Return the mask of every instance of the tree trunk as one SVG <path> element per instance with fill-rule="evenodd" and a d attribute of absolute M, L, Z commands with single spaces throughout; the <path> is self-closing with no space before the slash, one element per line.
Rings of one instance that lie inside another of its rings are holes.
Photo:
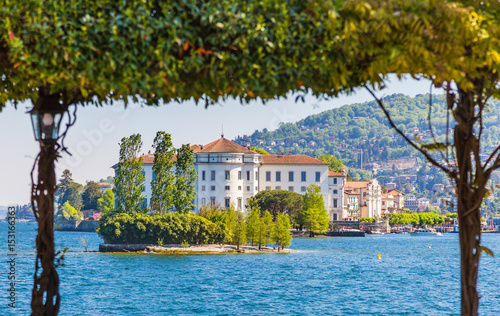
<path fill-rule="evenodd" d="M 33 184 L 32 199 L 36 204 L 38 227 L 38 234 L 36 240 L 37 253 L 31 305 L 32 311 L 32 315 L 57 315 L 60 303 L 59 288 L 59 278 L 54 264 L 55 256 L 54 231 L 54 196 L 56 189 L 56 180 L 54 168 L 54 163 L 57 156 L 56 143 L 55 141 L 40 142 L 40 154 L 38 164 L 38 184 Z M 41 266 L 41 273 L 38 272 Z"/>
<path fill-rule="evenodd" d="M 472 205 L 483 197 L 473 197 L 466 201 L 462 196 L 458 202 L 459 232 L 461 259 L 461 315 L 466 316 L 473 316 L 478 315 L 479 298 L 477 290 L 478 268 L 479 270 L 480 248 L 481 236 L 480 211 L 479 207 L 472 209 Z M 463 216 L 467 211 L 471 211 L 467 216 Z"/>
<path fill-rule="evenodd" d="M 474 125 L 476 113 L 475 93 L 467 93 L 459 89 L 459 99 L 453 114 L 458 124 L 454 130 L 454 143 L 457 157 L 458 176 L 456 180 L 457 208 L 459 223 L 459 233 L 461 260 L 461 315 L 473 316 L 478 315 L 479 298 L 477 290 L 477 284 L 480 253 L 481 232 L 480 211 L 481 202 L 484 196 L 486 181 L 483 168 L 478 166 L 472 158 L 479 159 L 480 142 L 475 135 Z"/>

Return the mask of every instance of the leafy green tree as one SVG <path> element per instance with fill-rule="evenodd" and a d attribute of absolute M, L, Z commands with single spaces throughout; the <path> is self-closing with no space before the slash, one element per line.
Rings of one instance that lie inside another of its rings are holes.
<path fill-rule="evenodd" d="M 314 237 L 314 231 L 320 231 L 327 230 L 329 223 L 329 218 L 324 203 L 323 195 L 321 194 L 320 189 L 317 185 L 312 184 L 307 188 L 307 192 L 303 196 L 303 211 L 299 213 L 299 217 L 298 221 L 300 224 L 305 226 L 310 235 L 310 237 Z"/>
<path fill-rule="evenodd" d="M 262 250 L 261 246 L 267 246 L 270 241 L 273 225 L 273 215 L 268 211 L 264 211 L 261 218 L 259 223 L 260 225 L 258 231 L 258 238 L 257 242 L 259 245 L 259 250 Z"/>
<path fill-rule="evenodd" d="M 64 194 L 62 197 L 61 201 L 61 205 L 63 205 L 67 202 L 73 206 L 77 211 L 80 211 L 82 207 L 82 197 L 81 192 L 82 194 L 83 187 L 80 183 L 72 182 L 66 189 Z"/>
<path fill-rule="evenodd" d="M 81 212 L 77 211 L 69 202 L 70 201 L 66 201 L 61 207 L 57 215 L 57 218 L 61 220 L 63 219 L 66 220 L 82 220 L 83 216 Z"/>
<path fill-rule="evenodd" d="M 116 212 L 121 213 L 133 213 L 142 211 L 144 208 L 143 204 L 144 200 L 143 191 L 145 178 L 142 169 L 142 157 L 139 156 L 142 145 L 141 134 L 135 134 L 128 137 L 123 137 L 120 144 L 119 161 L 116 167 L 115 185 L 113 189 L 116 203 L 115 208 Z"/>
<path fill-rule="evenodd" d="M 67 189 L 73 181 L 72 177 L 72 173 L 67 169 L 66 168 L 63 172 L 58 184 L 56 193 L 54 194 L 58 197 L 62 197 Z"/>
<path fill-rule="evenodd" d="M 111 189 L 107 189 L 106 191 L 101 198 L 98 199 L 98 209 L 99 211 L 102 215 L 114 212 L 115 201 L 113 192 Z"/>
<path fill-rule="evenodd" d="M 237 223 L 239 219 L 238 220 L 239 213 L 231 207 L 228 208 L 221 211 L 223 215 L 224 225 L 225 223 L 226 232 L 225 236 L 224 243 L 228 244 L 232 244 L 234 242 L 233 238 L 235 233 L 234 232 Z"/>
<path fill-rule="evenodd" d="M 362 222 L 369 223 L 373 223 L 375 222 L 375 218 L 373 217 L 362 217 L 364 218 L 360 218 L 359 221 Z"/>
<path fill-rule="evenodd" d="M 171 135 L 162 131 L 158 131 L 153 143 L 153 148 L 155 148 L 154 161 L 152 169 L 154 175 L 151 184 L 152 193 L 151 198 L 151 206 L 153 210 L 161 213 L 166 212 L 174 206 L 174 195 L 176 180 L 173 171 L 175 152 L 171 139 Z"/>
<path fill-rule="evenodd" d="M 251 197 L 248 202 L 250 210 L 250 212 L 247 217 L 247 231 L 246 235 L 248 239 L 252 246 L 258 242 L 261 224 L 261 212 L 260 207 Z"/>
<path fill-rule="evenodd" d="M 456 218 L 458 217 L 457 213 L 447 213 L 446 216 L 448 218 Z"/>
<path fill-rule="evenodd" d="M 245 219 L 242 213 L 233 209 L 232 206 L 224 211 L 225 219 L 228 233 L 227 233 L 225 241 L 227 243 L 232 244 L 237 246 L 237 250 L 239 250 L 239 246 L 247 242 L 246 231 L 246 224 Z"/>
<path fill-rule="evenodd" d="M 182 213 L 188 213 L 196 206 L 193 202 L 196 196 L 195 186 L 195 182 L 197 178 L 197 174 L 194 168 L 194 155 L 193 151 L 188 144 L 185 144 L 177 150 L 177 157 L 175 167 L 175 180 L 174 201 L 174 205 L 177 212 Z"/>
<path fill-rule="evenodd" d="M 247 240 L 246 231 L 247 230 L 245 221 L 243 218 L 239 218 L 235 224 L 234 226 L 232 238 L 233 244 L 237 246 L 237 250 L 240 250 L 240 245 L 242 245 L 246 244 Z"/>
<path fill-rule="evenodd" d="M 103 195 L 98 186 L 96 182 L 91 181 L 89 182 L 88 182 L 82 194 L 82 197 L 83 209 L 88 210 L 93 209 L 97 210 L 98 208 L 98 201 Z"/>
<path fill-rule="evenodd" d="M 302 209 L 303 205 L 303 201 L 302 196 L 298 193 L 290 191 L 284 190 L 265 190 L 257 193 L 254 198 L 255 202 L 259 205 L 262 210 L 267 210 L 275 217 L 279 213 L 284 213 L 288 214 L 291 218 L 295 218 Z"/>
<path fill-rule="evenodd" d="M 291 228 L 289 217 L 285 214 L 281 213 L 277 215 L 272 231 L 271 240 L 277 245 L 278 252 L 285 247 L 287 247 L 291 244 L 292 236 L 291 238 L 290 226 Z"/>
<path fill-rule="evenodd" d="M 344 165 L 343 164 L 341 159 L 339 159 L 335 156 L 328 154 L 326 155 L 321 155 L 318 159 L 323 161 L 329 163 L 329 169 L 330 171 L 340 173 Z"/>

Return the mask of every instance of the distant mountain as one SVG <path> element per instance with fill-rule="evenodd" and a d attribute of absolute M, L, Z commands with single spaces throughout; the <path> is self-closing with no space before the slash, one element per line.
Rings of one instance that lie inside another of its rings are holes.
<path fill-rule="evenodd" d="M 238 136 L 234 141 L 242 145 L 261 148 L 273 154 L 286 153 L 313 155 L 332 154 L 342 159 L 346 166 L 360 168 L 362 158 L 363 167 L 370 163 L 387 162 L 387 160 L 416 157 L 418 161 L 422 159 L 419 154 L 404 141 L 390 126 L 382 111 L 374 101 L 360 104 L 346 105 L 311 116 L 297 122 L 282 124 L 276 131 L 257 130 L 251 135 Z M 431 137 L 427 119 L 429 108 L 429 95 L 419 95 L 415 97 L 409 97 L 402 94 L 394 94 L 383 99 L 385 105 L 392 116 L 395 123 L 399 127 L 412 138 L 419 137 L 423 142 L 430 141 Z M 483 152 L 488 152 L 500 143 L 500 127 L 498 123 L 500 115 L 500 102 L 494 100 L 490 105 L 488 113 L 484 120 Z M 433 95 L 432 102 L 432 120 L 438 140 L 443 141 L 446 128 L 446 103 L 444 95 Z"/>

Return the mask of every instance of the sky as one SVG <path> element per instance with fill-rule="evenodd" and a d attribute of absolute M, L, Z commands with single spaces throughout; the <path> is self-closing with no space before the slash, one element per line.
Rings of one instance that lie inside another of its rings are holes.
<path fill-rule="evenodd" d="M 120 139 L 140 132 L 144 144 L 142 152 L 147 153 L 151 148 L 156 132 L 161 130 L 171 134 L 174 146 L 179 148 L 181 144 L 206 144 L 220 138 L 223 129 L 225 139 L 231 139 L 244 134 L 250 135 L 257 129 L 277 130 L 280 122 L 295 122 L 308 116 L 344 105 L 373 101 L 373 97 L 365 90 L 360 89 L 353 95 L 344 95 L 328 101 L 319 101 L 311 96 L 302 101 L 295 103 L 295 97 L 269 102 L 264 105 L 258 101 L 242 106 L 238 100 L 231 100 L 205 109 L 204 104 L 196 106 L 194 102 L 172 103 L 156 107 L 149 107 L 131 103 L 125 110 L 123 103 L 118 102 L 112 105 L 101 107 L 90 106 L 77 108 L 77 122 L 68 131 L 65 144 L 72 156 L 64 152 L 56 165 L 56 176 L 58 180 L 65 168 L 72 172 L 74 181 L 84 184 L 88 181 L 94 181 L 114 175 L 111 166 L 117 162 Z M 39 149 L 39 144 L 35 141 L 29 115 L 25 113 L 31 109 L 31 102 L 16 106 L 7 105 L 0 114 L 1 151 L 0 156 L 0 205 L 28 204 L 30 197 L 30 172 Z M 378 97 L 399 93 L 411 96 L 429 93 L 430 83 L 424 80 L 417 81 L 412 79 L 399 81 L 394 76 L 387 88 L 377 93 Z"/>

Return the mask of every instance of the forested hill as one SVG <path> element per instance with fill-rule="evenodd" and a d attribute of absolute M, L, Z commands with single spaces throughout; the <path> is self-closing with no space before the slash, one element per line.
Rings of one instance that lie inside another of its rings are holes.
<path fill-rule="evenodd" d="M 389 125 L 388 121 L 374 101 L 361 104 L 346 105 L 311 116 L 295 123 L 282 124 L 276 131 L 257 130 L 251 135 L 238 136 L 234 141 L 242 145 L 248 145 L 263 149 L 272 154 L 287 153 L 313 155 L 331 154 L 341 158 L 346 165 L 356 168 L 360 166 L 360 153 L 363 149 L 363 164 L 374 162 L 382 162 L 392 159 L 415 157 L 420 158 Z M 384 103 L 389 110 L 396 124 L 413 139 L 417 135 L 423 142 L 430 141 L 430 133 L 427 119 L 429 108 L 429 95 L 421 95 L 414 97 L 409 97 L 402 94 L 396 94 L 383 98 Z M 492 101 L 487 115 L 484 119 L 485 130 L 483 140 L 483 152 L 488 153 L 492 147 L 500 144 L 500 102 Z M 432 121 L 437 135 L 443 135 L 446 128 L 445 95 L 433 95 L 432 102 Z"/>

